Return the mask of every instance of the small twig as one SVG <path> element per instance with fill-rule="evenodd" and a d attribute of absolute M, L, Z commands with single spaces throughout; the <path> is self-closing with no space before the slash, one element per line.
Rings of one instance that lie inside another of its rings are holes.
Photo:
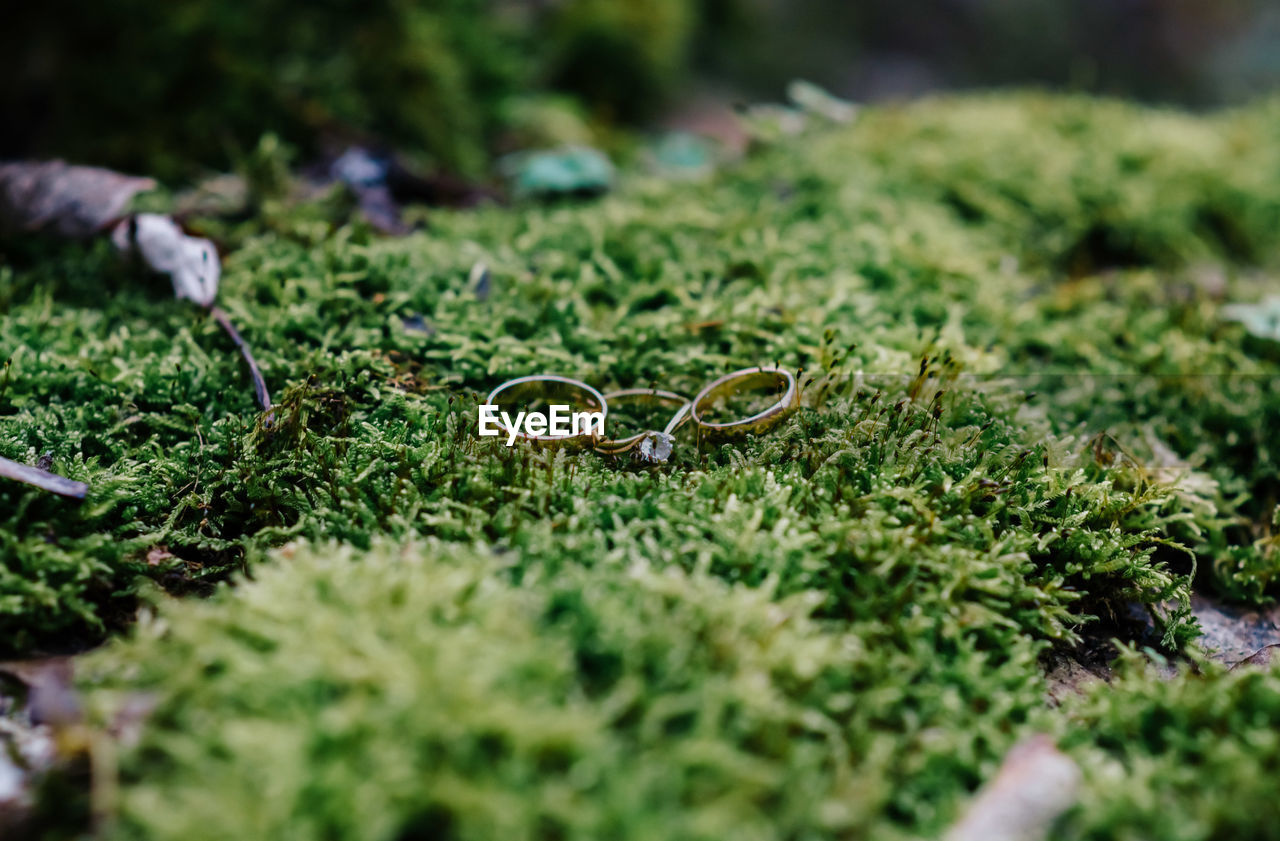
<path fill-rule="evenodd" d="M 82 482 L 71 480 L 66 477 L 0 457 L 0 477 L 18 481 L 67 497 L 82 499 L 87 495 L 88 485 Z"/>
<path fill-rule="evenodd" d="M 250 350 L 233 324 L 228 315 L 220 306 L 214 305 L 209 310 L 210 314 L 223 328 L 227 332 L 238 349 L 249 368 L 257 400 L 264 411 L 270 411 L 272 404 L 269 393 L 262 374 Z"/>

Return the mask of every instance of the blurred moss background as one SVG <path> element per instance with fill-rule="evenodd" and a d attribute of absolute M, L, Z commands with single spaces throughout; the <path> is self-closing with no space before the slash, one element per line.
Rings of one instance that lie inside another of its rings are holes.
<path fill-rule="evenodd" d="M 700 4 L 691 0 L 572 0 L 555 3 L 493 2 L 486 0 L 330 0 L 313 3 L 259 0 L 230 4 L 209 0 L 174 3 L 140 0 L 101 4 L 58 1 L 21 6 L 0 37 L 0 120 L 10 127 L 3 138 L 5 155 L 57 155 L 170 177 L 188 174 L 193 165 L 222 166 L 252 147 L 267 130 L 310 152 L 328 142 L 375 139 L 397 147 L 440 169 L 472 176 L 485 172 L 490 154 L 532 109 L 520 107 L 520 99 L 563 85 L 605 116 L 636 120 L 650 115 L 684 71 Z"/>
<path fill-rule="evenodd" d="M 877 0 L 855 3 L 821 0 L 335 0 L 305 3 L 276 0 L 87 3 L 82 0 L 50 0 L 7 8 L 0 48 L 0 157 L 57 155 L 178 180 L 206 167 L 225 168 L 271 131 L 308 154 L 358 141 L 388 144 L 434 170 L 478 178 L 489 173 L 493 154 L 565 135 L 547 127 L 577 121 L 604 127 L 646 125 L 682 100 L 709 94 L 716 100 L 777 98 L 788 79 L 803 76 L 854 99 L 877 99 L 943 88 L 1031 83 L 1193 105 L 1236 101 L 1280 79 L 1280 11 L 1259 0 Z"/>

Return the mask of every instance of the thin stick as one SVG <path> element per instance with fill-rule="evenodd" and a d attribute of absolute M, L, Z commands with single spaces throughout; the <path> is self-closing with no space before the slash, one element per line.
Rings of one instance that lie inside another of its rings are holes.
<path fill-rule="evenodd" d="M 212 316 L 223 328 L 227 332 L 238 349 L 249 368 L 256 396 L 259 403 L 264 411 L 270 411 L 272 404 L 269 393 L 262 374 L 250 350 L 231 321 L 228 315 L 220 306 L 214 305 L 209 310 Z"/>
<path fill-rule="evenodd" d="M 88 490 L 88 485 L 82 482 L 71 480 L 66 477 L 0 457 L 0 477 L 16 480 L 62 496 L 79 499 L 84 499 Z"/>

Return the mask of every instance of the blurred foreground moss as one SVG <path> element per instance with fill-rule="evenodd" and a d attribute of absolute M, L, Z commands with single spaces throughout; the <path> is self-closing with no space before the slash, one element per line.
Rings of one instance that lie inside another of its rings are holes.
<path fill-rule="evenodd" d="M 931 638 L 885 640 L 887 615 L 826 627 L 809 616 L 821 596 L 810 593 L 777 600 L 775 588 L 730 585 L 702 573 L 615 567 L 518 576 L 501 559 L 427 544 L 398 549 L 381 543 L 369 554 L 331 546 L 292 550 L 254 583 L 144 627 L 132 646 L 91 663 L 103 716 L 130 691 L 162 694 L 143 741 L 123 762 L 120 837 L 480 838 L 761 838 L 866 835 L 890 812 L 932 823 L 950 805 L 936 793 L 957 794 L 978 765 L 998 757 L 1013 736 L 1013 726 L 1036 702 L 1034 647 L 1024 640 L 993 656 L 980 653 L 947 621 L 945 657 Z"/>
<path fill-rule="evenodd" d="M 124 751 L 99 809 L 111 817 L 110 838 L 540 839 L 935 838 L 1014 742 L 1029 732 L 1052 732 L 1085 770 L 1085 795 L 1054 832 L 1061 839 L 1274 837 L 1269 781 L 1280 764 L 1280 674 L 1246 668 L 1234 674 L 1213 663 L 1171 678 L 1132 663 L 1114 688 L 1098 681 L 1059 709 L 1046 709 L 1036 642 L 1011 634 L 998 650 L 985 650 L 972 631 L 999 620 L 943 611 L 908 628 L 892 601 L 867 597 L 853 619 L 826 622 L 813 616 L 824 594 L 812 591 L 783 596 L 774 579 L 754 587 L 646 564 L 521 571 L 505 556 L 429 542 L 398 546 L 379 541 L 367 552 L 340 545 L 290 545 L 261 568 L 259 577 L 204 603 L 171 603 L 141 622 L 134 639 L 91 656 L 81 669 L 97 723 L 106 727 L 142 697 L 155 702 L 139 741 Z"/>
<path fill-rule="evenodd" d="M 1138 839 L 1275 838 L 1280 836 L 1273 817 L 1274 779 L 1280 768 L 1280 740 L 1274 724 L 1280 716 L 1280 671 L 1272 666 L 1243 665 L 1232 669 L 1217 663 L 1198 663 L 1170 679 L 1137 656 L 1129 656 L 1119 681 L 1098 687 L 1070 705 L 1063 727 L 1064 745 L 1084 767 L 1089 782 L 1080 808 L 1064 822 L 1061 837 L 1087 839 Z"/>

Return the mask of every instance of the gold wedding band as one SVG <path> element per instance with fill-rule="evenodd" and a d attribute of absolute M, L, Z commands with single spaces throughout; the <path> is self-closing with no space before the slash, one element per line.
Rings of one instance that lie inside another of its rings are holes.
<path fill-rule="evenodd" d="M 700 430 L 712 433 L 729 434 L 743 432 L 761 432 L 773 426 L 784 418 L 798 406 L 799 400 L 798 388 L 795 377 L 787 370 L 771 366 L 763 366 L 744 369 L 722 376 L 704 388 L 693 400 L 690 407 L 690 415 Z M 703 416 L 711 404 L 724 400 L 736 394 L 768 386 L 780 387 L 782 392 L 781 398 L 760 412 L 744 418 L 718 423 L 706 421 Z"/>
<path fill-rule="evenodd" d="M 632 388 L 608 392 L 603 396 L 606 401 L 612 400 L 616 403 L 624 401 L 646 400 L 678 407 L 675 413 L 662 431 L 652 430 L 643 431 L 620 439 L 607 439 L 597 442 L 595 449 L 600 452 L 610 454 L 621 454 L 639 446 L 641 454 L 646 460 L 663 461 L 669 456 L 674 432 L 689 420 L 689 411 L 692 404 L 686 397 L 669 391 L 649 388 Z"/>
<path fill-rule="evenodd" d="M 608 406 L 605 397 L 593 387 L 579 380 L 556 375 L 532 375 L 506 381 L 491 391 L 486 400 L 486 404 L 498 406 L 497 399 L 501 394 L 504 400 L 519 405 L 532 407 L 530 400 L 539 399 L 549 405 L 557 401 L 553 398 L 560 397 L 560 402 L 600 414 L 607 419 Z M 503 429 L 521 440 L 561 444 L 571 443 L 594 444 L 598 436 L 594 433 L 571 435 L 535 435 L 511 428 L 499 421 Z"/>
<path fill-rule="evenodd" d="M 582 444 L 607 454 L 619 454 L 634 450 L 641 460 L 665 463 L 674 445 L 674 432 L 691 419 L 701 434 L 722 435 L 763 432 L 780 422 L 799 405 L 799 390 L 795 376 L 783 368 L 760 365 L 726 374 L 702 389 L 691 401 L 676 393 L 653 388 L 622 389 L 603 394 L 581 380 L 555 375 L 534 375 L 508 380 L 491 391 L 481 409 L 481 435 L 498 435 L 491 425 L 495 420 L 507 434 L 509 444 L 516 439 L 551 444 Z M 614 440 L 604 436 L 609 401 L 645 400 L 677 407 L 663 431 L 647 430 Z M 713 405 L 745 392 L 767 390 L 782 395 L 766 408 L 747 417 L 721 422 L 709 421 Z M 507 412 L 499 412 L 501 419 L 494 418 L 500 396 L 505 402 L 525 407 L 513 417 Z M 565 415 L 560 409 L 587 408 L 588 412 L 572 412 L 573 425 L 568 434 L 563 434 Z M 551 419 L 536 409 L 539 405 L 551 406 Z M 518 428 L 527 416 L 526 430 Z"/>

